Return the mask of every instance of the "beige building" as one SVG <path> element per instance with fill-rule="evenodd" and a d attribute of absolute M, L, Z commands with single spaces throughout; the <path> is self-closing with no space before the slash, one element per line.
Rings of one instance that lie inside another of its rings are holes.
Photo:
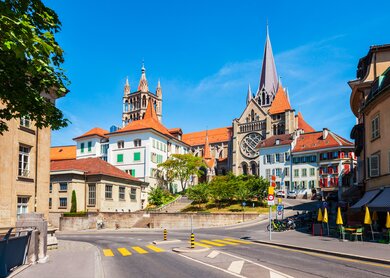
<path fill-rule="evenodd" d="M 9 227 L 14 226 L 19 214 L 30 212 L 38 212 L 48 216 L 48 203 L 50 172 L 50 128 L 45 128 L 39 129 L 35 127 L 33 122 L 26 118 L 21 119 L 12 119 L 6 122 L 9 130 L 0 136 L 0 220 L 0 227 Z M 0 101 L 0 108 L 5 107 Z"/>
<path fill-rule="evenodd" d="M 55 160 L 51 162 L 50 182 L 49 207 L 50 213 L 70 212 L 71 207 L 72 191 L 74 190 L 76 194 L 77 206 L 77 211 L 102 212 L 130 212 L 142 209 L 141 198 L 141 188 L 147 186 L 147 184 L 135 178 L 105 161 L 100 158 L 87 158 L 79 159 Z"/>
<path fill-rule="evenodd" d="M 355 151 L 358 158 L 358 184 L 362 187 L 363 191 L 370 191 L 387 187 L 390 189 L 390 44 L 385 45 L 371 46 L 367 55 L 359 60 L 357 75 L 357 79 L 349 82 L 352 91 L 350 99 L 351 110 L 357 118 L 357 123 L 352 130 L 351 136 L 355 141 Z"/>

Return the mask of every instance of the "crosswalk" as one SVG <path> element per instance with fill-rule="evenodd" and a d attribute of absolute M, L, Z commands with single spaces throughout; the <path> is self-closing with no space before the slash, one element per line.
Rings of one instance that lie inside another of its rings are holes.
<path fill-rule="evenodd" d="M 106 257 L 122 256 L 124 257 L 131 256 L 134 254 L 138 254 L 143 255 L 151 253 L 160 253 L 165 252 L 165 250 L 152 244 L 144 246 L 139 246 L 121 247 L 114 249 L 102 249 L 103 255 Z M 233 246 L 243 244 L 252 244 L 249 242 L 242 240 L 231 238 L 224 238 L 222 239 L 201 239 L 194 242 L 195 246 L 210 248 L 220 247 L 227 246 Z"/>

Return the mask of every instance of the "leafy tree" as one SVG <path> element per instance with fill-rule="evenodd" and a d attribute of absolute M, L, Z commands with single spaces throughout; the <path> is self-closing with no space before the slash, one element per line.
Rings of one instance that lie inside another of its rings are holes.
<path fill-rule="evenodd" d="M 149 193 L 148 199 L 149 203 L 158 207 L 159 206 L 163 204 L 163 189 L 160 187 L 155 187 L 157 188 L 153 188 Z"/>
<path fill-rule="evenodd" d="M 56 13 L 45 5 L 39 0 L 0 0 L 0 129 L 0 135 L 8 129 L 6 122 L 11 119 L 28 116 L 38 128 L 51 126 L 52 130 L 67 126 L 68 120 L 64 118 L 62 112 L 51 103 L 48 98 L 63 96 L 67 91 L 68 81 L 61 66 L 64 61 L 63 51 L 55 39 L 54 34 L 60 31 L 61 24 Z"/>
<path fill-rule="evenodd" d="M 192 154 L 174 154 L 164 162 L 157 165 L 159 168 L 164 170 L 170 178 L 179 180 L 181 187 L 184 192 L 190 179 L 194 175 L 201 176 L 200 167 L 206 166 L 200 157 L 196 157 Z"/>
<path fill-rule="evenodd" d="M 204 203 L 208 201 L 208 196 L 209 194 L 208 189 L 208 185 L 204 183 L 201 183 L 197 185 L 188 189 L 186 193 L 187 197 L 192 200 L 196 203 Z"/>
<path fill-rule="evenodd" d="M 72 192 L 71 204 L 71 208 L 70 212 L 72 213 L 76 213 L 77 211 L 77 204 L 76 193 L 74 189 Z"/>

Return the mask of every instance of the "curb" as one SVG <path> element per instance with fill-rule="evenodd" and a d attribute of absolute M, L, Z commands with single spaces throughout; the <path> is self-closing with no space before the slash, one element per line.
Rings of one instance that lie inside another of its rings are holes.
<path fill-rule="evenodd" d="M 152 243 L 156 245 L 161 245 L 175 243 L 181 242 L 181 240 L 177 239 L 173 240 L 159 241 L 153 241 Z"/>
<path fill-rule="evenodd" d="M 312 252 L 329 255 L 340 257 L 357 260 L 375 263 L 381 264 L 390 265 L 390 260 L 386 260 L 377 258 L 367 257 L 351 254 L 346 253 L 342 253 L 331 251 L 306 247 L 303 247 L 281 243 L 272 242 L 259 240 L 252 240 L 252 242 L 267 245 L 284 247 L 285 248 L 298 250 L 303 251 L 307 251 Z"/>
<path fill-rule="evenodd" d="M 210 248 L 202 247 L 204 248 L 195 248 L 191 249 L 190 247 L 184 247 L 182 248 L 173 248 L 172 251 L 178 253 L 197 253 L 204 252 L 210 250 Z"/>

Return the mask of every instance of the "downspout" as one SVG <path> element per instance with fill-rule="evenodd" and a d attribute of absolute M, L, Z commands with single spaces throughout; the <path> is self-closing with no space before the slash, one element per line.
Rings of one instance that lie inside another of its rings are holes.
<path fill-rule="evenodd" d="M 37 212 L 37 196 L 38 172 L 38 160 L 39 144 L 39 140 L 38 135 L 39 137 L 39 130 L 37 126 L 36 128 L 36 140 L 35 157 L 35 174 L 34 191 L 34 212 Z"/>
<path fill-rule="evenodd" d="M 290 187 L 289 191 L 294 188 L 293 185 L 293 166 L 292 162 L 293 158 L 292 153 L 292 147 L 291 143 L 289 147 L 290 151 Z"/>

